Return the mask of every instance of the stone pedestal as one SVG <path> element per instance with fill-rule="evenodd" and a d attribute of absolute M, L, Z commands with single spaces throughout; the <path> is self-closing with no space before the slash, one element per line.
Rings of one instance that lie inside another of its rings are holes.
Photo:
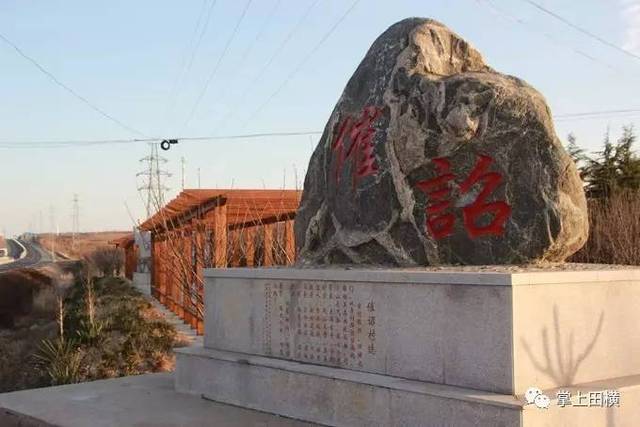
<path fill-rule="evenodd" d="M 618 426 L 640 414 L 639 362 L 640 338 L 637 323 L 640 300 L 640 270 L 568 266 L 569 270 L 463 268 L 434 270 L 316 269 L 219 269 L 206 271 L 204 347 L 178 352 L 176 383 L 178 391 L 200 394 L 214 400 L 329 425 L 557 425 L 589 415 L 595 420 L 615 420 Z M 620 392 L 620 407 L 558 408 L 555 392 L 570 386 L 574 393 L 613 389 Z M 537 387 L 552 399 L 550 410 L 524 404 L 523 394 L 530 387 Z"/>

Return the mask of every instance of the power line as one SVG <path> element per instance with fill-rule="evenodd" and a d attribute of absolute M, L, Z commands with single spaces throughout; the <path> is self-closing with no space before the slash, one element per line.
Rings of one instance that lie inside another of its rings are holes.
<path fill-rule="evenodd" d="M 78 146 L 129 144 L 143 142 L 157 142 L 161 139 L 147 138 L 145 139 L 115 139 L 93 140 L 75 140 L 25 141 L 21 142 L 13 141 L 0 141 L 0 148 L 57 148 Z M 225 135 L 172 138 L 181 141 L 191 141 L 195 142 L 246 139 L 257 139 L 271 137 L 283 137 L 306 136 L 320 135 L 323 131 L 303 131 L 299 132 L 274 132 Z"/>
<path fill-rule="evenodd" d="M 269 25 L 274 17 L 276 12 L 279 8 L 283 0 L 277 0 L 269 13 L 262 23 L 256 35 L 251 43 L 243 53 L 239 62 L 240 66 L 239 67 L 240 69 L 257 43 L 261 39 Z"/>
<path fill-rule="evenodd" d="M 213 0 L 208 8 L 206 18 L 203 26 L 198 36 L 198 38 L 191 52 L 190 58 L 187 66 L 186 73 L 188 74 L 193 64 L 195 57 L 203 39 L 208 29 L 210 23 L 213 10 L 218 0 Z M 198 20 L 196 31 L 199 27 L 203 12 L 206 5 L 206 0 L 205 1 L 200 16 Z"/>
<path fill-rule="evenodd" d="M 622 109 L 618 110 L 606 110 L 586 112 L 578 113 L 574 113 L 555 115 L 554 118 L 557 119 L 562 119 L 580 117 L 587 116 L 610 115 L 624 114 L 633 113 L 640 113 L 640 109 Z"/>
<path fill-rule="evenodd" d="M 604 45 L 614 49 L 631 57 L 640 60 L 640 56 L 635 54 L 630 51 L 620 47 L 609 41 L 573 23 L 567 19 L 550 10 L 539 4 L 531 0 L 522 0 L 546 14 L 551 16 L 557 20 L 574 29 L 586 35 L 591 38 L 596 40 Z"/>
<path fill-rule="evenodd" d="M 487 6 L 495 13 L 503 17 L 524 27 L 530 31 L 533 31 L 541 34 L 553 42 L 562 44 L 575 53 L 591 61 L 617 72 L 620 72 L 620 70 L 597 58 L 562 41 L 551 34 L 541 30 L 536 26 L 534 26 L 514 15 L 507 12 L 503 9 L 497 7 L 493 1 L 489 0 L 475 0 L 478 4 Z"/>
<path fill-rule="evenodd" d="M 361 0 L 354 0 L 350 6 L 331 27 L 318 42 L 287 76 L 274 92 L 270 95 L 264 103 L 259 106 L 245 122 L 245 125 L 256 117 L 284 88 L 303 67 L 316 53 L 333 33 L 355 8 L 360 1 Z"/>
<path fill-rule="evenodd" d="M 244 51 L 235 69 L 241 70 L 250 54 L 264 34 L 279 7 L 283 0 L 277 0 L 263 21 L 259 29 L 254 38 Z M 213 98 L 218 99 L 224 97 L 228 91 L 233 85 L 234 78 L 238 76 L 238 72 L 232 76 L 231 81 L 225 84 L 220 95 Z M 243 100 L 249 90 L 257 79 L 257 78 L 248 85 L 245 85 L 245 90 L 241 97 Z M 259 78 L 262 72 L 257 75 Z M 215 127 L 217 128 L 218 120 Z"/>
<path fill-rule="evenodd" d="M 16 141 L 0 141 L 0 148 L 58 148 L 78 146 L 111 145 L 140 143 L 141 142 L 151 143 L 161 141 L 157 138 L 143 138 L 141 139 L 64 140 Z M 319 130 L 313 131 L 271 132 L 206 136 L 184 137 L 172 138 L 179 141 L 203 142 L 210 141 L 238 140 L 243 139 L 257 139 L 275 137 L 317 136 L 322 134 L 323 132 Z M 603 116 L 625 116 L 631 114 L 640 114 L 640 109 L 616 109 L 614 110 L 601 110 L 573 113 L 558 114 L 553 116 L 554 120 L 561 121 L 577 120 L 587 118 L 597 118 Z"/>
<path fill-rule="evenodd" d="M 590 117 L 589 116 L 581 117 L 577 117 L 570 119 L 560 119 L 556 120 L 556 123 L 562 123 L 572 121 L 596 120 L 624 119 L 632 119 L 640 115 L 640 112 L 635 114 L 630 114 L 625 116 L 613 115 L 609 116 L 605 115 L 594 116 Z"/>
<path fill-rule="evenodd" d="M 0 32 L 0 38 L 17 52 L 21 56 L 30 62 L 54 83 L 104 117 L 130 132 L 138 135 L 145 136 L 145 135 L 136 129 L 128 125 L 111 115 L 107 113 L 71 88 L 59 80 L 59 79 L 33 58 L 29 56 L 19 47 Z"/>
<path fill-rule="evenodd" d="M 227 54 L 229 48 L 236 36 L 239 28 L 245 18 L 247 11 L 253 0 L 247 0 L 240 16 L 237 21 L 233 30 L 224 47 L 223 51 L 219 57 L 218 60 L 198 96 L 182 128 L 186 128 L 192 119 L 200 104 L 211 82 L 217 73 L 219 68 Z"/>
<path fill-rule="evenodd" d="M 263 66 L 258 72 L 250 83 L 245 86 L 245 90 L 243 92 L 238 98 L 238 102 L 236 102 L 236 107 L 230 110 L 220 119 L 216 123 L 214 127 L 218 128 L 220 122 L 227 122 L 235 113 L 238 106 L 242 105 L 244 100 L 258 82 L 263 78 L 265 73 L 284 49 L 310 15 L 311 12 L 321 0 L 313 0 L 304 11 L 292 28 L 278 46 Z"/>
<path fill-rule="evenodd" d="M 178 95 L 179 88 L 183 79 L 188 75 L 202 40 L 208 28 L 212 12 L 217 0 L 210 1 L 211 3 L 207 0 L 203 0 L 193 33 L 189 41 L 186 51 L 183 55 L 183 59 L 180 71 L 176 76 L 170 94 L 167 110 L 167 116 L 172 115 Z M 203 21 L 206 11 L 206 17 Z M 206 7 L 209 3 L 209 8 Z"/>

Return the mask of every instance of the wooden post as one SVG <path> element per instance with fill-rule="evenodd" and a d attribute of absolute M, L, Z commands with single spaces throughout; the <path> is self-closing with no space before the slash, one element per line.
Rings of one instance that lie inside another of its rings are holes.
<path fill-rule="evenodd" d="M 241 229 L 237 229 L 229 231 L 229 240 L 231 244 L 231 259 L 228 260 L 230 266 L 235 267 L 239 267 L 242 255 L 241 244 L 242 246 L 242 238 L 241 234 L 243 230 Z"/>
<path fill-rule="evenodd" d="M 163 239 L 158 245 L 158 282 L 158 292 L 160 296 L 160 302 L 167 307 L 166 288 L 166 276 L 165 274 L 167 265 L 167 261 L 165 251 L 165 244 L 166 240 Z"/>
<path fill-rule="evenodd" d="M 214 245 L 213 251 L 214 255 L 214 266 L 217 268 L 227 268 L 227 206 L 223 205 L 215 208 Z"/>
<path fill-rule="evenodd" d="M 196 256 L 195 263 L 196 264 L 195 269 L 194 287 L 193 291 L 198 295 L 195 305 L 191 302 L 194 300 L 190 297 L 190 312 L 192 314 L 189 322 L 192 328 L 196 329 L 198 326 L 198 322 L 202 320 L 198 315 L 198 309 L 199 301 L 204 298 L 202 284 L 204 280 L 204 276 L 203 272 L 204 268 L 204 251 L 206 227 L 204 222 L 197 221 L 195 227 L 196 232 L 195 237 L 195 252 Z"/>
<path fill-rule="evenodd" d="M 177 269 L 173 269 L 172 274 L 171 286 L 172 312 L 179 317 L 177 304 L 178 300 L 178 288 L 182 285 L 183 275 L 183 243 L 184 245 L 182 233 L 179 229 L 175 234 L 174 242 L 173 244 L 177 247 L 169 249 L 171 252 L 175 254 L 175 263 L 178 267 Z"/>
<path fill-rule="evenodd" d="M 274 228 L 274 224 L 272 223 L 263 225 L 264 233 L 264 257 L 263 266 L 272 266 L 274 261 L 273 256 L 273 246 Z"/>
<path fill-rule="evenodd" d="M 197 324 L 195 328 L 198 335 L 204 335 L 204 322 L 202 319 L 198 319 Z"/>
<path fill-rule="evenodd" d="M 180 313 L 178 314 L 185 322 L 190 322 L 191 304 L 191 299 L 190 295 L 194 280 L 194 265 L 193 246 L 194 244 L 193 227 L 188 227 L 181 232 L 183 244 L 184 270 L 184 281 L 179 288 Z"/>
<path fill-rule="evenodd" d="M 169 309 L 175 314 L 177 314 L 176 303 L 176 292 L 177 284 L 180 280 L 180 274 L 181 270 L 175 268 L 164 268 L 167 275 L 168 283 L 168 290 L 167 295 L 169 302 Z M 168 257 L 170 257 L 173 265 L 180 265 L 179 259 L 180 255 L 182 240 L 179 232 L 173 233 L 172 239 L 166 241 L 167 248 L 166 249 Z M 169 245 L 174 246 L 170 248 Z"/>
<path fill-rule="evenodd" d="M 158 265 L 159 267 L 158 256 L 159 256 L 157 246 L 158 246 L 157 237 L 155 233 L 151 233 L 151 260 L 150 273 L 151 281 L 151 295 L 159 301 L 158 286 Z"/>
<path fill-rule="evenodd" d="M 165 306 L 170 309 L 170 287 L 168 270 L 170 267 L 170 258 L 169 253 L 167 248 L 168 244 L 168 236 L 165 237 L 162 243 L 162 254 L 161 277 L 161 290 L 164 301 Z"/>
<path fill-rule="evenodd" d="M 286 261 L 287 265 L 292 265 L 295 261 L 295 247 L 294 224 L 294 220 L 287 220 L 285 223 L 285 236 L 284 234 L 285 242 L 285 252 L 287 260 Z"/>
<path fill-rule="evenodd" d="M 244 232 L 245 249 L 246 253 L 245 255 L 247 267 L 253 267 L 255 264 L 255 227 L 248 227 L 243 230 Z"/>
<path fill-rule="evenodd" d="M 181 283 L 181 263 L 179 258 L 182 256 L 182 247 L 183 241 L 180 231 L 175 231 L 171 240 L 167 241 L 167 246 L 172 245 L 172 248 L 167 247 L 167 252 L 169 256 L 171 256 L 174 266 L 178 266 L 178 268 L 174 268 L 167 270 L 170 286 L 168 294 L 170 299 L 170 309 L 174 314 L 178 315 L 177 300 L 177 290 Z"/>
<path fill-rule="evenodd" d="M 195 271 L 198 278 L 202 279 L 203 276 L 204 262 L 205 230 L 206 230 L 204 223 L 198 222 L 195 228 Z"/>

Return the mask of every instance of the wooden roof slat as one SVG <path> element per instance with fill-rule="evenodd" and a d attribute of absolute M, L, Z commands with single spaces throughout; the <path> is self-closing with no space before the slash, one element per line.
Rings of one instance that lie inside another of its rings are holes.
<path fill-rule="evenodd" d="M 212 210 L 214 203 L 226 204 L 228 211 L 228 224 L 259 222 L 262 219 L 271 221 L 275 218 L 295 213 L 298 207 L 302 191 L 292 190 L 223 189 L 185 189 L 177 197 L 170 201 L 154 215 L 141 224 L 140 229 L 147 230 L 173 228 L 181 223 L 181 219 L 184 219 L 193 214 L 197 214 L 198 209 Z"/>

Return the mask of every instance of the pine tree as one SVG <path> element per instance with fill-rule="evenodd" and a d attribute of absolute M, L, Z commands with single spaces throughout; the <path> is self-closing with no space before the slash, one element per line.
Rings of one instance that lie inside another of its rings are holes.
<path fill-rule="evenodd" d="M 595 158 L 584 156 L 583 152 L 578 148 L 574 137 L 570 135 L 568 150 L 574 161 L 578 159 L 584 164 L 581 168 L 581 176 L 587 184 L 586 189 L 589 198 L 608 198 L 623 190 L 640 190 L 640 158 L 633 152 L 633 145 L 636 139 L 635 133 L 632 127 L 623 127 L 623 134 L 615 144 L 611 142 L 608 129 L 605 135 L 602 151 L 597 152 Z"/>
<path fill-rule="evenodd" d="M 581 179 L 585 179 L 586 170 L 585 167 L 588 164 L 589 158 L 585 153 L 585 150 L 579 147 L 577 143 L 577 139 L 573 133 L 569 133 L 567 137 L 568 144 L 566 148 L 569 155 L 574 162 L 580 174 Z"/>
<path fill-rule="evenodd" d="M 636 139 L 633 127 L 629 126 L 623 128 L 623 134 L 616 147 L 616 156 L 618 164 L 619 173 L 618 180 L 618 186 L 625 189 L 640 190 L 640 158 L 633 151 L 632 146 Z"/>

